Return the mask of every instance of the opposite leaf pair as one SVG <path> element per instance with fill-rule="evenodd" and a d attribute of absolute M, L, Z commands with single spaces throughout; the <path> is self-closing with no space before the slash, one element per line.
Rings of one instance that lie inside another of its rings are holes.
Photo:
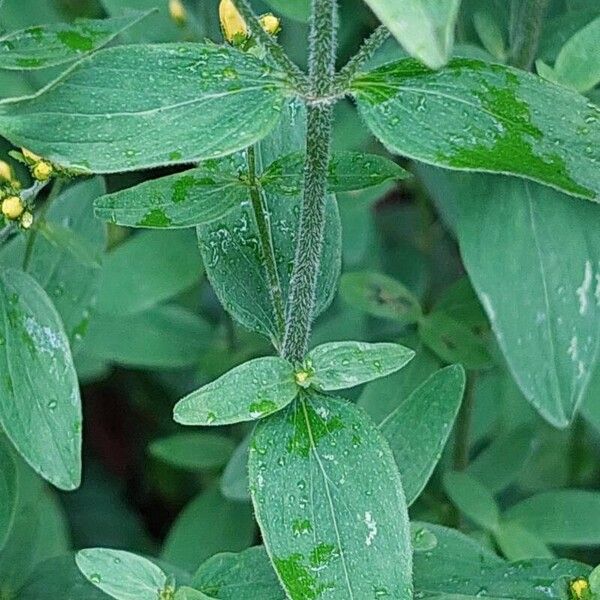
<path fill-rule="evenodd" d="M 322 391 L 330 391 L 348 388 L 388 375 L 400 369 L 413 358 L 415 352 L 401 345 L 389 343 L 336 342 L 322 345 L 310 351 L 302 365 L 298 367 L 281 357 L 263 357 L 249 361 L 233 369 L 215 381 L 193 392 L 181 400 L 174 408 L 174 420 L 185 425 L 223 425 L 263 418 L 280 410 L 292 402 L 303 388 L 313 386 Z"/>

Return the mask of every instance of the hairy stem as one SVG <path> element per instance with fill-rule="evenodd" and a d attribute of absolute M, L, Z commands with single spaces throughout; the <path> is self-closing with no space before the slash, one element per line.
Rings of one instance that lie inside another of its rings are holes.
<path fill-rule="evenodd" d="M 271 35 L 265 32 L 260 22 L 254 12 L 248 0 L 233 0 L 233 3 L 240 14 L 243 18 L 250 32 L 259 45 L 270 55 L 274 62 L 282 68 L 298 88 L 302 90 L 306 88 L 307 81 L 306 76 L 302 71 L 287 55 L 284 50 Z"/>
<path fill-rule="evenodd" d="M 340 71 L 336 77 L 335 82 L 335 88 L 345 92 L 352 79 L 373 57 L 377 51 L 389 38 L 390 34 L 386 27 L 382 25 L 373 32 L 370 37 L 366 39 L 357 53 Z"/>
<path fill-rule="evenodd" d="M 330 153 L 333 110 L 331 103 L 317 100 L 331 94 L 335 70 L 337 15 L 337 0 L 313 0 L 311 22 L 309 67 L 310 85 L 310 96 L 316 100 L 307 103 L 307 148 L 304 175 L 304 188 L 293 271 L 291 279 L 283 351 L 283 356 L 293 361 L 300 361 L 306 353 L 314 314 L 317 281 L 323 245 L 327 180 Z"/>
<path fill-rule="evenodd" d="M 250 194 L 253 212 L 259 235 L 264 267 L 267 278 L 270 299 L 273 307 L 280 342 L 285 330 L 285 311 L 282 292 L 276 263 L 268 210 L 264 194 L 256 175 L 256 156 L 255 149 L 252 145 L 247 150 L 248 173 L 250 186 Z"/>
<path fill-rule="evenodd" d="M 544 19 L 550 0 L 512 0 L 511 13 L 510 42 L 510 61 L 512 65 L 525 70 L 531 70 L 537 52 Z"/>

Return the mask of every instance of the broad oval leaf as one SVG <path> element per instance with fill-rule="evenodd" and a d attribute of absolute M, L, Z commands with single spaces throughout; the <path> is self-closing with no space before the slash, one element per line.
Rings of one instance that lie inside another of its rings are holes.
<path fill-rule="evenodd" d="M 442 67 L 448 60 L 452 51 L 454 40 L 454 30 L 460 6 L 460 0 L 378 0 L 365 0 L 382 22 L 402 45 L 408 53 L 417 58 L 430 67 L 436 69 Z"/>
<path fill-rule="evenodd" d="M 400 471 L 408 505 L 412 504 L 420 494 L 429 480 L 445 446 L 459 410 L 464 392 L 466 379 L 464 369 L 457 364 L 437 371 L 422 383 L 407 397 L 398 399 L 398 406 L 381 421 L 378 427 L 389 443 Z"/>
<path fill-rule="evenodd" d="M 234 441 L 222 435 L 205 432 L 185 432 L 156 440 L 150 444 L 148 450 L 151 455 L 166 463 L 177 467 L 194 471 L 202 471 L 218 469 L 226 464 L 234 449 Z"/>
<path fill-rule="evenodd" d="M 295 402 L 286 410 L 258 424 L 251 447 L 249 469 L 253 502 L 268 552 L 288 595 L 292 600 L 385 597 L 407 600 L 412 598 L 412 553 L 407 512 L 399 474 L 388 445 L 365 414 L 353 405 L 342 400 L 310 393 Z"/>
<path fill-rule="evenodd" d="M 283 408 L 295 398 L 299 389 L 294 378 L 294 369 L 288 361 L 279 357 L 261 357 L 247 362 L 233 369 L 214 381 L 191 393 L 177 403 L 174 409 L 174 418 L 176 422 L 186 425 L 224 425 L 263 418 Z"/>
<path fill-rule="evenodd" d="M 94 204 L 96 217 L 124 226 L 151 228 L 181 228 L 205 224 L 221 218 L 234 208 L 248 200 L 248 189 L 241 181 L 238 172 L 233 169 L 230 159 L 207 161 L 196 169 L 144 182 L 134 187 L 110 194 L 97 199 Z"/>
<path fill-rule="evenodd" d="M 311 350 L 307 356 L 308 381 L 319 389 L 327 391 L 349 388 L 386 376 L 404 367 L 415 355 L 414 351 L 399 344 L 387 343 L 370 344 L 363 342 L 334 342 L 321 345 Z"/>
<path fill-rule="evenodd" d="M 385 156 L 355 152 L 336 152 L 330 157 L 328 179 L 328 189 L 332 192 L 339 192 L 356 191 L 379 185 L 388 181 L 404 179 L 410 176 L 408 172 Z M 296 195 L 301 193 L 304 180 L 304 165 L 305 155 L 301 153 L 295 153 L 279 158 L 269 165 L 261 177 L 261 184 L 275 192 L 290 195 Z"/>
<path fill-rule="evenodd" d="M 221 157 L 246 147 L 266 135 L 279 120 L 287 89 L 282 75 L 252 56 L 228 47 L 184 43 L 180 44 L 130 45 L 102 50 L 83 60 L 47 89 L 31 97 L 0 103 L 0 133 L 17 146 L 23 146 L 61 165 L 102 173 L 124 171 Z"/>
<path fill-rule="evenodd" d="M 78 567 L 83 574 L 91 583 L 116 600 L 157 600 L 169 585 L 167 575 L 154 563 L 142 557 L 129 552 L 102 548 L 91 548 L 77 552 L 76 561 Z"/>
<path fill-rule="evenodd" d="M 79 486 L 81 475 L 81 437 L 82 419 L 79 389 L 68 340 L 59 316 L 50 299 L 36 281 L 24 272 L 12 269 L 0 269 L 0 329 L 2 333 L 0 351 L 0 371 L 4 374 L 0 396 L 0 424 L 21 455 L 43 477 L 61 489 L 71 490 Z"/>
<path fill-rule="evenodd" d="M 119 34 L 134 25 L 150 13 L 148 12 L 131 11 L 126 16 L 97 20 L 85 19 L 68 24 L 61 23 L 31 27 L 0 36 L 0 69 L 19 70 L 41 69 L 73 61 L 107 44 Z"/>
<path fill-rule="evenodd" d="M 444 70 L 433 72 L 413 61 L 409 59 L 385 65 L 369 73 L 358 75 L 352 84 L 360 112 L 373 133 L 391 150 L 419 161 L 457 170 L 498 172 L 532 179 L 576 196 L 596 201 L 600 193 L 600 108 L 576 93 L 519 70 L 469 59 L 455 59 Z"/>

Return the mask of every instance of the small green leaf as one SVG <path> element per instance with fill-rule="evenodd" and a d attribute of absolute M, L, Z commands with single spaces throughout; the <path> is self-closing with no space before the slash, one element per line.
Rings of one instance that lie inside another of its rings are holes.
<path fill-rule="evenodd" d="M 11 452 L 3 440 L 0 443 L 0 552 L 7 540 L 15 518 L 17 508 L 18 494 L 17 468 Z"/>
<path fill-rule="evenodd" d="M 589 577 L 589 582 L 591 590 L 595 594 L 600 594 L 600 567 L 596 567 L 592 572 Z"/>
<path fill-rule="evenodd" d="M 249 468 L 252 498 L 267 550 L 289 597 L 293 599 L 390 597 L 405 600 L 412 598 L 412 553 L 407 512 L 399 474 L 388 445 L 365 414 L 349 402 L 310 392 L 276 415 L 258 423 L 251 446 Z"/>
<path fill-rule="evenodd" d="M 170 229 L 188 227 L 209 223 L 219 219 L 248 199 L 248 188 L 242 184 L 238 174 L 233 168 L 231 158 L 221 160 L 207 161 L 198 168 L 173 175 L 147 181 L 136 186 L 100 198 L 94 203 L 95 213 L 98 218 L 128 227 L 161 228 Z"/>
<path fill-rule="evenodd" d="M 432 68 L 437 69 L 443 66 L 448 60 L 452 51 L 454 40 L 454 29 L 460 6 L 460 0 L 405 0 L 400 3 L 395 0 L 365 0 L 382 22 L 403 46 L 407 52 Z"/>
<path fill-rule="evenodd" d="M 192 585 L 211 597 L 221 600 L 239 600 L 247 598 L 252 598 L 256 600 L 284 600 L 285 595 L 264 547 L 260 546 L 247 549 L 238 554 L 228 553 L 218 554 L 210 558 L 200 566 L 193 578 Z"/>
<path fill-rule="evenodd" d="M 600 521 L 597 516 L 600 512 L 600 493 L 581 490 L 567 489 L 540 493 L 525 500 L 510 508 L 505 515 L 506 519 L 519 523 L 536 535 L 544 542 L 552 545 L 571 546 L 594 546 L 600 544 Z"/>
<path fill-rule="evenodd" d="M 105 257 L 100 284 L 100 290 L 97 302 L 97 311 L 110 316 L 125 316 L 143 312 L 181 293 L 199 281 L 202 274 L 202 263 L 192 231 L 147 231 L 134 234 Z"/>
<path fill-rule="evenodd" d="M 264 137 L 278 122 L 288 89 L 283 76 L 255 57 L 230 47 L 185 43 L 147 45 L 128 45 L 101 50 L 82 61 L 40 94 L 0 104 L 0 133 L 15 145 L 25 147 L 63 166 L 84 169 L 98 173 L 125 171 L 218 158 L 242 149 Z"/>
<path fill-rule="evenodd" d="M 369 73 L 357 75 L 352 85 L 361 115 L 374 134 L 391 150 L 416 160 L 450 169 L 504 173 L 534 180 L 573 195 L 596 201 L 600 194 L 600 108 L 575 92 L 519 70 L 469 59 L 454 59 L 443 71 L 433 72 L 409 59 L 385 65 Z"/>
<path fill-rule="evenodd" d="M 101 258 L 95 247 L 90 244 L 86 239 L 80 236 L 73 230 L 51 221 L 44 220 L 38 224 L 37 229 L 42 236 L 52 245 L 57 249 L 71 255 L 71 259 L 85 267 L 98 269 L 101 265 Z"/>
<path fill-rule="evenodd" d="M 371 344 L 363 342 L 349 342 L 334 342 L 318 346 L 309 352 L 306 362 L 307 368 L 308 382 L 321 390 L 328 391 L 350 388 L 391 374 L 405 366 L 415 355 L 414 351 L 398 344 L 386 343 Z"/>
<path fill-rule="evenodd" d="M 255 526 L 250 505 L 225 500 L 216 489 L 211 489 L 194 498 L 181 512 L 167 535 L 161 555 L 162 559 L 193 573 L 203 561 L 220 552 L 234 552 L 243 550 L 251 545 L 255 535 Z"/>
<path fill-rule="evenodd" d="M 308 22 L 310 15 L 310 11 L 311 7 L 310 0 L 266 0 L 267 4 L 271 6 L 276 13 L 301 22 Z"/>
<path fill-rule="evenodd" d="M 332 154 L 329 165 L 328 184 L 330 192 L 338 192 L 355 191 L 382 184 L 387 181 L 405 179 L 411 175 L 398 165 L 384 156 L 352 152 L 338 152 Z M 277 159 L 266 169 L 261 178 L 262 184 L 276 193 L 291 195 L 296 195 L 301 192 L 304 181 L 304 167 L 305 155 L 301 153 L 295 153 Z"/>
<path fill-rule="evenodd" d="M 77 565 L 86 578 L 97 587 L 116 600 L 159 600 L 160 594 L 167 587 L 168 581 L 166 574 L 155 564 L 144 558 L 128 552 L 101 548 L 92 548 L 79 551 L 76 556 Z"/>
<path fill-rule="evenodd" d="M 444 487 L 453 503 L 458 507 L 461 512 L 476 524 L 486 530 L 494 531 L 498 528 L 500 517 L 499 508 L 490 492 L 475 478 L 464 472 L 446 472 L 444 476 Z"/>
<path fill-rule="evenodd" d="M 494 57 L 501 62 L 505 61 L 507 57 L 506 41 L 504 33 L 500 25 L 491 12 L 487 8 L 476 11 L 473 16 L 473 23 L 476 31 L 485 49 Z"/>
<path fill-rule="evenodd" d="M 249 447 L 252 437 L 249 433 L 237 447 L 233 453 L 224 471 L 220 480 L 220 489 L 223 496 L 231 500 L 242 502 L 248 502 L 251 500 L 249 491 L 248 468 L 248 459 Z"/>
<path fill-rule="evenodd" d="M 340 292 L 345 301 L 352 306 L 374 316 L 393 319 L 407 324 L 417 322 L 422 313 L 417 299 L 404 285 L 392 278 L 378 272 L 361 272 L 347 273 L 342 276 L 340 286 Z"/>
<path fill-rule="evenodd" d="M 201 471 L 218 469 L 226 464 L 234 449 L 234 444 L 232 440 L 222 435 L 205 432 L 178 433 L 169 437 L 156 440 L 150 444 L 148 449 L 151 455 L 172 466 L 194 471 Z"/>
<path fill-rule="evenodd" d="M 538 536 L 524 528 L 521 524 L 502 520 L 495 532 L 495 539 L 500 549 L 506 558 L 512 561 L 527 560 L 535 558 L 552 558 L 554 555 Z"/>
<path fill-rule="evenodd" d="M 119 34 L 137 23 L 151 13 L 134 11 L 122 17 L 97 20 L 79 20 L 69 24 L 62 23 L 36 26 L 13 32 L 0 37 L 0 69 L 19 70 L 29 70 L 40 69 L 58 65 L 73 61 L 106 45 Z"/>
<path fill-rule="evenodd" d="M 211 600 L 211 597 L 206 595 L 199 591 L 192 588 L 187 587 L 183 587 L 178 589 L 174 596 L 174 600 Z"/>
<path fill-rule="evenodd" d="M 174 409 L 174 418 L 176 422 L 186 425 L 222 425 L 260 419 L 282 409 L 296 397 L 299 388 L 295 383 L 293 366 L 284 359 L 277 357 L 264 357 L 249 361 L 235 368 L 211 383 L 193 392 L 178 402 Z"/>
<path fill-rule="evenodd" d="M 448 363 L 461 363 L 468 369 L 477 369 L 489 366 L 491 358 L 487 350 L 484 340 L 478 336 L 465 324 L 458 321 L 441 311 L 437 311 L 423 317 L 419 323 L 419 334 L 423 342 L 444 361 Z"/>
<path fill-rule="evenodd" d="M 0 424 L 21 455 L 43 477 L 61 489 L 72 490 L 79 486 L 81 475 L 81 439 L 82 419 L 79 389 L 68 340 L 59 316 L 50 299 L 36 281 L 24 272 L 12 269 L 0 269 L 0 331 L 2 331 L 0 351 L 0 372 L 4 373 L 2 380 L 0 398 Z"/>
<path fill-rule="evenodd" d="M 464 369 L 457 364 L 440 370 L 433 374 L 420 385 L 405 399 L 400 398 L 398 407 L 380 422 L 379 428 L 389 443 L 400 471 L 408 505 L 415 501 L 429 480 L 452 430 L 452 425 L 458 413 L 464 392 L 466 379 Z"/>

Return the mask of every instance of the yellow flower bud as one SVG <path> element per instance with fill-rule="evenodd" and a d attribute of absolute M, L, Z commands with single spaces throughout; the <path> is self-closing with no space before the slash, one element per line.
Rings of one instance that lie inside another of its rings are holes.
<path fill-rule="evenodd" d="M 232 0 L 221 0 L 219 7 L 219 17 L 224 38 L 230 43 L 238 43 L 248 38 L 249 34 L 247 26 L 244 20 L 233 4 Z"/>
<path fill-rule="evenodd" d="M 183 0 L 169 0 L 169 12 L 172 19 L 179 25 L 183 25 L 187 22 L 188 16 L 187 11 L 182 1 Z"/>
<path fill-rule="evenodd" d="M 574 580 L 570 584 L 570 588 L 572 597 L 577 600 L 585 600 L 588 596 L 589 588 L 589 584 L 587 580 L 583 578 L 579 578 Z"/>
<path fill-rule="evenodd" d="M 0 182 L 4 181 L 7 182 L 12 182 L 14 175 L 12 169 L 10 165 L 4 161 L 0 161 Z"/>
<path fill-rule="evenodd" d="M 25 207 L 20 197 L 15 195 L 5 198 L 2 202 L 1 209 L 4 216 L 12 220 L 19 218 L 23 214 Z"/>
<path fill-rule="evenodd" d="M 33 163 L 35 163 L 43 159 L 38 155 L 30 151 L 25 148 L 21 148 L 21 152 L 25 159 Z"/>
<path fill-rule="evenodd" d="M 40 182 L 47 181 L 51 176 L 54 171 L 52 164 L 46 161 L 41 160 L 33 167 L 32 172 L 33 177 Z"/>
<path fill-rule="evenodd" d="M 275 36 L 280 32 L 281 28 L 281 22 L 279 18 L 270 13 L 268 13 L 261 16 L 259 20 L 264 30 L 270 35 Z"/>
<path fill-rule="evenodd" d="M 22 216 L 20 222 L 21 227 L 25 229 L 29 229 L 32 225 L 34 220 L 33 214 L 29 211 L 25 211 Z"/>

